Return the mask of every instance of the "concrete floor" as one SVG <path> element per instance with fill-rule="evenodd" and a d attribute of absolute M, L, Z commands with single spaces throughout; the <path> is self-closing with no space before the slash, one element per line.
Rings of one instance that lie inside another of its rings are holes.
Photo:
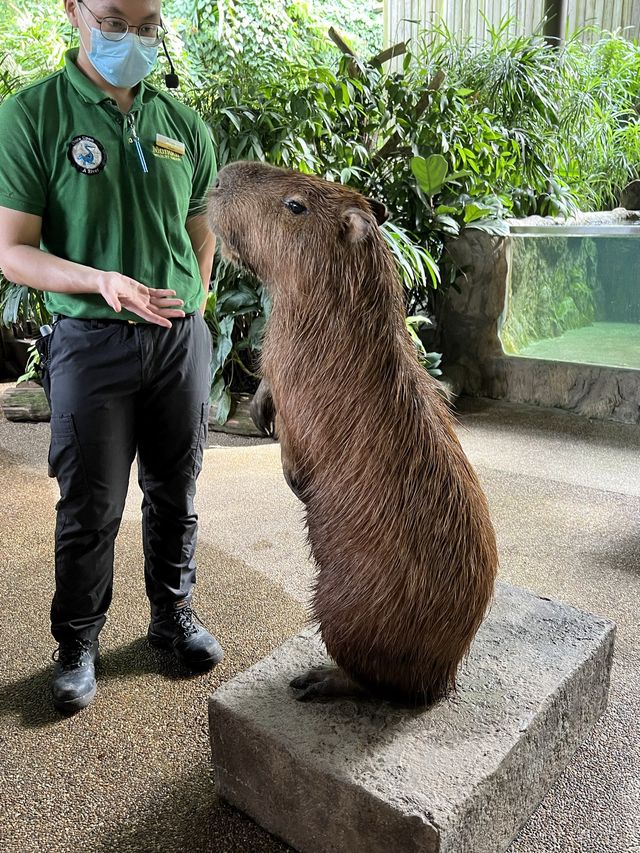
<path fill-rule="evenodd" d="M 60 718 L 51 708 L 48 694 L 53 644 L 48 632 L 48 609 L 53 587 L 51 563 L 56 485 L 45 476 L 49 425 L 0 422 L 0 602 L 0 851 L 8 853 L 254 853 L 274 853 L 288 849 L 216 798 L 211 781 L 206 700 L 217 685 L 265 655 L 304 624 L 306 598 L 313 571 L 304 537 L 302 508 L 285 486 L 280 469 L 278 447 L 271 442 L 211 434 L 197 496 L 201 522 L 196 610 L 222 641 L 228 656 L 214 673 L 187 678 L 164 654 L 148 648 L 143 638 L 148 619 L 143 586 L 137 486 L 133 483 L 117 547 L 114 602 L 103 634 L 98 696 L 94 704 L 73 718 Z M 511 853 L 640 853 L 640 523 L 639 428 L 624 425 L 590 422 L 564 413 L 471 400 L 459 410 L 459 434 L 488 494 L 500 545 L 502 579 L 616 620 L 618 633 L 609 710 L 510 848 Z"/>

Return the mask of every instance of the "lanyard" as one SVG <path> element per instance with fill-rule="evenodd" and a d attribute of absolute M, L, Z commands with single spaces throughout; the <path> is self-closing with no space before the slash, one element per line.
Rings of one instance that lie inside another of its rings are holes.
<path fill-rule="evenodd" d="M 148 169 L 141 144 L 136 131 L 134 115 L 128 112 L 127 117 L 127 122 L 131 136 L 130 136 L 129 141 L 134 144 L 143 172 L 148 174 Z"/>

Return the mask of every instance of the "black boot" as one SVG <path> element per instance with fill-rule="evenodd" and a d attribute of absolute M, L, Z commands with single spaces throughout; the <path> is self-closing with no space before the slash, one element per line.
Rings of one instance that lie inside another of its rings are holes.
<path fill-rule="evenodd" d="M 211 668 L 223 660 L 223 651 L 216 638 L 207 631 L 192 610 L 190 599 L 184 599 L 165 608 L 151 607 L 151 622 L 148 632 L 148 639 L 151 644 L 157 647 L 171 650 L 182 664 L 193 670 L 203 671 Z"/>
<path fill-rule="evenodd" d="M 56 663 L 52 685 L 53 701 L 55 707 L 60 711 L 70 713 L 80 710 L 90 704 L 96 693 L 95 662 L 98 656 L 98 641 L 77 639 L 67 642 L 62 642 L 54 653 L 53 658 Z"/>

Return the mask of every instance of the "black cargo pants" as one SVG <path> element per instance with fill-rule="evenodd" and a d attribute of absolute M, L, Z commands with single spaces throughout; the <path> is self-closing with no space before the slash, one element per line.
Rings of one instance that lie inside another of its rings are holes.
<path fill-rule="evenodd" d="M 45 380 L 51 404 L 51 441 L 49 461 L 60 487 L 55 536 L 55 593 L 51 610 L 52 634 L 59 643 L 77 637 L 94 640 L 104 624 L 112 595 L 114 543 L 121 521 L 133 459 L 137 452 L 139 481 L 143 493 L 142 512 L 145 584 L 150 603 L 162 607 L 189 596 L 196 579 L 195 552 L 197 524 L 194 502 L 196 479 L 200 471 L 207 429 L 210 385 L 211 337 L 202 316 L 198 313 L 172 321 L 171 330 L 150 324 L 64 318 L 57 321 L 45 347 Z"/>

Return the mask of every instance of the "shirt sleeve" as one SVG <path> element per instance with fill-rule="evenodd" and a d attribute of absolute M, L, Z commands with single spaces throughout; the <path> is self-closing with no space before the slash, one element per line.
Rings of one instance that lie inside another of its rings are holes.
<path fill-rule="evenodd" d="M 202 120 L 197 115 L 196 130 L 197 158 L 194 170 L 191 196 L 188 215 L 192 216 L 204 213 L 204 206 L 208 191 L 214 181 L 217 171 L 217 164 L 212 140 L 208 129 Z"/>
<path fill-rule="evenodd" d="M 47 180 L 41 147 L 33 123 L 18 97 L 12 97 L 0 104 L 0 206 L 27 213 L 42 216 L 47 202 Z"/>

